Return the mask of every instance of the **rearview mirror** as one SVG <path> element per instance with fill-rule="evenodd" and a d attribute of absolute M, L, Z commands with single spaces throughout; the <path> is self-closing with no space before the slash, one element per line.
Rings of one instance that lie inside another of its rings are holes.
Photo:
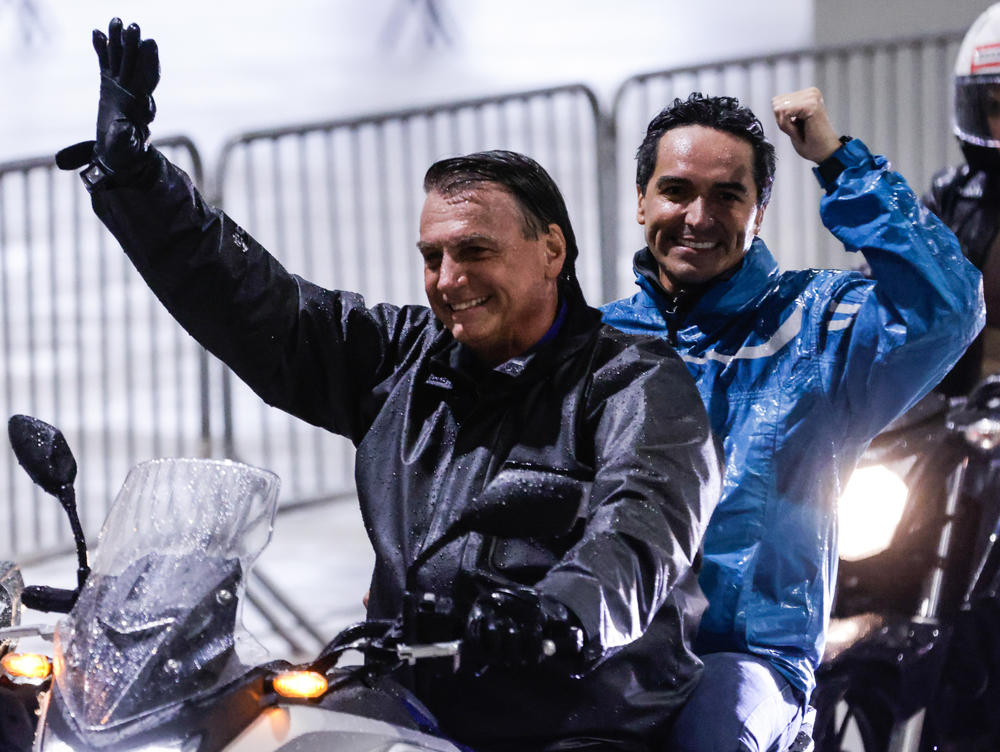
<path fill-rule="evenodd" d="M 62 433 L 54 427 L 36 418 L 24 415 L 15 415 L 9 419 L 8 431 L 11 444 L 18 461 L 34 482 L 50 494 L 58 496 L 61 490 L 75 481 L 77 470 L 76 461 Z"/>
<path fill-rule="evenodd" d="M 73 485 L 77 472 L 77 464 L 63 434 L 53 426 L 32 416 L 14 415 L 8 421 L 8 432 L 11 445 L 19 463 L 29 475 L 33 482 L 49 494 L 56 497 L 68 516 L 77 551 L 77 589 L 73 591 L 42 587 L 27 587 L 22 593 L 22 601 L 27 607 L 45 611 L 69 612 L 90 571 L 87 561 L 86 542 L 77 511 Z"/>

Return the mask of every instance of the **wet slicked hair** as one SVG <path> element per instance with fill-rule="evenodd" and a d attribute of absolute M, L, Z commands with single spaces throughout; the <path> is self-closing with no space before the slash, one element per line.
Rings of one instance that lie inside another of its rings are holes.
<path fill-rule="evenodd" d="M 566 242 L 566 255 L 560 278 L 579 291 L 575 270 L 575 262 L 578 252 L 575 236 L 562 195 L 551 176 L 534 160 L 520 153 L 504 150 L 493 150 L 474 153 L 464 156 L 443 159 L 431 165 L 425 174 L 423 186 L 426 193 L 434 192 L 447 196 L 483 183 L 496 184 L 510 192 L 520 208 L 523 220 L 523 233 L 526 238 L 535 239 L 553 223 L 560 227 Z"/>
<path fill-rule="evenodd" d="M 699 92 L 692 92 L 686 100 L 677 98 L 652 119 L 648 126 L 645 137 L 637 152 L 636 183 L 643 195 L 655 168 L 659 143 L 664 133 L 674 128 L 690 125 L 706 126 L 732 134 L 750 143 L 754 153 L 753 175 L 757 191 L 757 205 L 762 206 L 768 202 L 771 193 L 776 165 L 775 149 L 765 136 L 762 124 L 750 109 L 741 105 L 736 97 L 720 96 L 705 96 Z"/>

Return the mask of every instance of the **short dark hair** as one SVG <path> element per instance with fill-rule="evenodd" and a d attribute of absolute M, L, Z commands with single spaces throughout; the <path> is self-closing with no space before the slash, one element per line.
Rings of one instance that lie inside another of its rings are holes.
<path fill-rule="evenodd" d="M 535 239 L 553 223 L 560 227 L 566 242 L 566 256 L 560 277 L 578 287 L 575 271 L 575 262 L 578 252 L 575 236 L 562 195 L 553 179 L 536 161 L 520 153 L 504 150 L 493 150 L 439 160 L 429 167 L 424 177 L 423 188 L 426 193 L 436 192 L 447 196 L 480 183 L 494 183 L 509 191 L 520 207 L 523 219 L 523 231 L 526 238 Z"/>
<path fill-rule="evenodd" d="M 659 143 L 663 134 L 674 128 L 689 125 L 702 125 L 736 135 L 750 143 L 754 152 L 753 174 L 758 196 L 757 201 L 758 207 L 766 204 L 770 197 L 776 165 L 775 149 L 765 136 L 762 124 L 750 109 L 740 104 L 738 98 L 726 96 L 705 96 L 699 92 L 692 92 L 686 100 L 677 98 L 652 119 L 648 126 L 646 135 L 636 154 L 637 163 L 636 182 L 643 195 L 655 168 Z"/>

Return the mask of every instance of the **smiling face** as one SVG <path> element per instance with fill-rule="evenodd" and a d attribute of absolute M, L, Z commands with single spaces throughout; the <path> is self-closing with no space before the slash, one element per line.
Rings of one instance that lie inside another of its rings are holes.
<path fill-rule="evenodd" d="M 765 207 L 757 205 L 757 191 L 753 176 L 754 154 L 752 144 L 738 136 L 703 125 L 686 125 L 667 130 L 659 141 L 655 167 L 647 185 L 639 188 L 637 221 L 644 226 L 647 244 L 658 264 L 660 282 L 668 292 L 674 293 L 685 287 L 706 282 L 738 264 L 759 230 Z"/>
<path fill-rule="evenodd" d="M 471 349 L 483 362 L 493 366 L 524 352 L 541 339 L 554 321 L 558 299 L 556 282 L 565 258 L 565 240 L 559 226 L 552 224 L 535 238 L 529 238 L 522 210 L 513 195 L 495 183 L 477 183 L 447 195 L 432 191 L 427 195 L 421 216 L 419 249 L 423 257 L 425 290 L 431 309 L 457 340 Z"/>

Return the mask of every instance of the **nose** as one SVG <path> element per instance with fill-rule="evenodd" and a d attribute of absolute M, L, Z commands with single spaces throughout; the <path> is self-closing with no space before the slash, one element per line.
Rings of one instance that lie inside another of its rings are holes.
<path fill-rule="evenodd" d="M 707 227 L 712 223 L 713 219 L 708 203 L 703 196 L 696 197 L 687 204 L 685 215 L 685 221 L 688 226 L 698 229 Z"/>
<path fill-rule="evenodd" d="M 447 293 L 457 289 L 466 282 L 466 275 L 463 265 L 446 253 L 442 258 L 438 278 L 437 287 L 443 292 Z"/>

